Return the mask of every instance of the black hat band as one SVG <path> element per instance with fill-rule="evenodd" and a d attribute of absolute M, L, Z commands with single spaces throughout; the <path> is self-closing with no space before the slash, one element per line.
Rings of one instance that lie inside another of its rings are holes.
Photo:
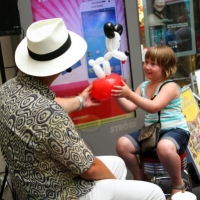
<path fill-rule="evenodd" d="M 54 51 L 46 54 L 37 54 L 33 52 L 28 48 L 28 52 L 30 57 L 35 60 L 40 61 L 48 61 L 56 58 L 60 56 L 68 50 L 71 45 L 71 39 L 69 34 L 68 33 L 68 37 L 66 41 L 61 47 Z"/>

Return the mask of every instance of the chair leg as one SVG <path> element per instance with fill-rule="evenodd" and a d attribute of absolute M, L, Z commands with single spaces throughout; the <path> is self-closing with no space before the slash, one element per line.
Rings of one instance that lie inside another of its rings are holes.
<path fill-rule="evenodd" d="M 167 175 L 169 174 L 162 175 L 154 174 L 151 179 L 150 179 L 152 183 L 156 184 L 163 190 L 163 194 L 164 193 L 166 198 L 170 197 L 171 195 L 171 180 L 169 176 Z M 192 183 L 189 173 L 188 174 L 187 170 L 182 170 L 182 178 L 185 184 L 186 190 L 187 191 L 192 192 Z"/>
<path fill-rule="evenodd" d="M 186 188 L 186 190 L 187 188 L 189 192 L 192 192 L 193 190 L 192 185 L 192 181 L 190 176 L 186 169 L 185 168 L 182 172 L 183 176 L 182 174 L 183 178 L 184 181 L 185 179 L 184 183 L 185 181 Z"/>

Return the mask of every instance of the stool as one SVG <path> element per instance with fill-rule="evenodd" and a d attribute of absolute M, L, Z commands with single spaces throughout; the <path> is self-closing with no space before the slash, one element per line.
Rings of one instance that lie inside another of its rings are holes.
<path fill-rule="evenodd" d="M 141 155 L 140 158 L 141 164 L 143 164 L 144 172 L 151 181 L 152 182 L 160 186 L 164 193 L 166 197 L 171 196 L 171 186 L 170 188 L 171 183 L 168 182 L 170 182 L 170 178 L 167 171 L 165 170 L 163 166 L 160 162 L 158 157 L 156 155 L 150 154 L 146 155 Z M 180 156 L 181 164 L 182 178 L 185 184 L 186 191 L 192 192 L 192 182 L 190 176 L 187 171 L 186 169 L 187 165 L 187 155 L 185 151 L 183 154 L 179 155 Z M 168 185 L 168 189 L 167 187 Z"/>

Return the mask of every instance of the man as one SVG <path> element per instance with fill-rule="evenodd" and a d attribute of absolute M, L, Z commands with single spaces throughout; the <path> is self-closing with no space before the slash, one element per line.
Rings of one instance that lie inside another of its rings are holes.
<path fill-rule="evenodd" d="M 98 104 L 92 101 L 89 94 L 91 86 L 87 88 L 77 97 L 67 99 L 55 98 L 54 94 L 49 88 L 50 85 L 61 72 L 69 68 L 83 56 L 86 50 L 87 46 L 85 42 L 81 37 L 67 29 L 62 19 L 56 18 L 35 22 L 27 29 L 27 37 L 21 41 L 16 50 L 15 58 L 16 64 L 20 70 L 17 76 L 4 84 L 0 89 L 0 141 L 1 149 L 8 166 L 14 188 L 19 200 L 47 200 L 51 199 L 62 200 L 106 200 L 110 199 L 117 200 L 127 199 L 148 200 L 165 200 L 164 195 L 159 187 L 150 183 L 124 180 L 126 176 L 126 168 L 123 161 L 119 158 L 115 156 L 108 156 L 95 157 L 91 151 L 79 136 L 73 123 L 67 113 Z"/>

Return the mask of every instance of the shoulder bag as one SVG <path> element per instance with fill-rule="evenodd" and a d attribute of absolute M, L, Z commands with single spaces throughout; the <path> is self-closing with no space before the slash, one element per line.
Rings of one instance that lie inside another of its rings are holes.
<path fill-rule="evenodd" d="M 138 137 L 138 140 L 140 144 L 141 149 L 141 153 L 143 154 L 152 152 L 156 149 L 159 139 L 160 132 L 161 126 L 160 117 L 161 111 L 159 111 L 158 114 L 158 120 L 157 122 L 150 125 L 142 128 Z M 165 81 L 160 87 L 158 93 L 161 89 L 163 85 L 164 86 L 167 83 L 173 81 Z M 154 99 L 156 95 L 151 99 L 152 100 Z"/>

